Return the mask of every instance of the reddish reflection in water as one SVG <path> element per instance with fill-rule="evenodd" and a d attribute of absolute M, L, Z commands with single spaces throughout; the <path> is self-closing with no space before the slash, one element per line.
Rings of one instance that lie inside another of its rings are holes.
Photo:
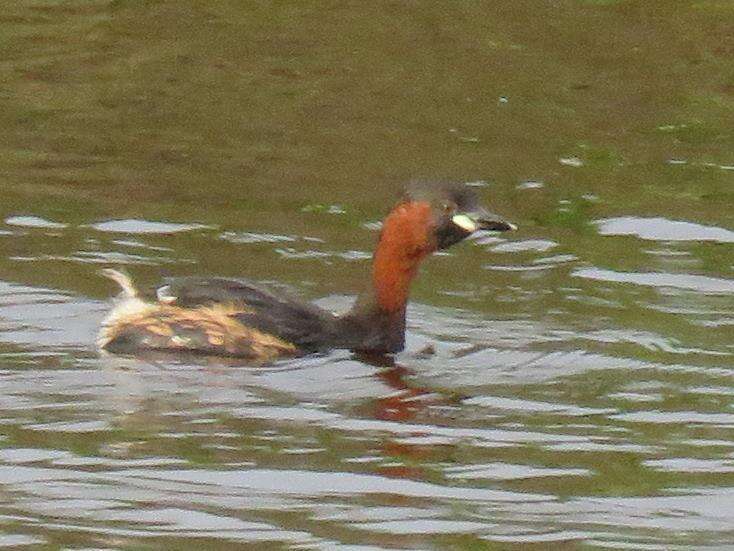
<path fill-rule="evenodd" d="M 379 357 L 361 356 L 361 360 L 383 368 L 375 376 L 395 392 L 385 397 L 374 400 L 373 413 L 377 420 L 396 422 L 414 422 L 425 414 L 428 405 L 437 403 L 437 394 L 432 389 L 412 384 L 410 380 L 411 370 L 396 363 L 393 357 Z M 416 480 L 425 480 L 429 478 L 427 471 L 422 465 L 433 453 L 430 447 L 407 444 L 391 439 L 385 439 L 380 446 L 381 455 L 392 460 L 395 464 L 380 465 L 377 470 L 382 475 L 393 478 Z"/>

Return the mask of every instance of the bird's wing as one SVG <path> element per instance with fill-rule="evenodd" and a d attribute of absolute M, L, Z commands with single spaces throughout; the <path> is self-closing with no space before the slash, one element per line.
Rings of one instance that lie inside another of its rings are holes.
<path fill-rule="evenodd" d="M 245 324 L 288 341 L 305 350 L 315 350 L 323 347 L 333 340 L 334 323 L 336 319 L 334 315 L 314 305 L 283 293 L 275 293 L 252 282 L 242 279 L 186 277 L 166 280 L 164 285 L 156 289 L 156 295 L 161 303 L 190 308 L 220 304 L 231 304 L 237 307 L 241 307 L 241 311 L 235 315 L 238 320 Z"/>

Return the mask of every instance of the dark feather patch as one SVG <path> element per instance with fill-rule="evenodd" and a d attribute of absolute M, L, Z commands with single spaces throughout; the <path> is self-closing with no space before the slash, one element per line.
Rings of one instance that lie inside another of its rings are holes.
<path fill-rule="evenodd" d="M 236 319 L 245 325 L 276 336 L 295 345 L 305 351 L 318 350 L 329 344 L 333 343 L 336 319 L 334 315 L 314 305 L 280 293 L 276 295 L 268 290 L 243 279 L 189 277 L 166 280 L 166 296 L 175 298 L 174 305 L 189 308 L 218 304 L 242 305 L 247 311 L 233 315 Z"/>
<path fill-rule="evenodd" d="M 406 186 L 404 194 L 404 200 L 413 201 L 427 201 L 432 204 L 439 206 L 443 203 L 450 203 L 455 205 L 457 211 L 462 212 L 469 212 L 475 210 L 479 205 L 479 199 L 474 189 L 464 184 L 457 183 L 435 182 L 412 182 Z"/>

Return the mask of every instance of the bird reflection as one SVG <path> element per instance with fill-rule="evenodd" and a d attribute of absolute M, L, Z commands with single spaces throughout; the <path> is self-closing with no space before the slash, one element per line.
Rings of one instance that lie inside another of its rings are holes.
<path fill-rule="evenodd" d="M 406 366 L 398 364 L 393 356 L 381 356 L 360 354 L 357 358 L 363 362 L 381 368 L 374 376 L 395 391 L 386 396 L 375 399 L 372 404 L 371 413 L 375 419 L 392 422 L 411 423 L 418 421 L 422 424 L 430 406 L 455 402 L 458 398 L 441 394 L 434 389 L 417 384 L 414 379 L 412 370 Z M 394 438 L 387 438 L 380 443 L 380 453 L 394 464 L 382 465 L 377 469 L 382 475 L 400 479 L 423 480 L 431 478 L 429 471 L 423 466 L 437 451 L 435 446 L 411 444 L 401 442 Z"/>

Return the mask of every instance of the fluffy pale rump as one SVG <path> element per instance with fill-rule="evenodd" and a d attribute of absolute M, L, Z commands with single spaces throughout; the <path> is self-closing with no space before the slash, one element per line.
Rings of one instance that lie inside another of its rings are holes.
<path fill-rule="evenodd" d="M 294 345 L 272 335 L 244 325 L 236 319 L 235 315 L 249 312 L 245 304 L 229 303 L 186 308 L 142 300 L 128 275 L 117 270 L 105 269 L 102 274 L 117 282 L 123 290 L 113 309 L 104 321 L 97 341 L 100 348 L 119 353 L 130 353 L 141 350 L 154 350 L 185 351 L 204 354 L 233 356 L 265 360 L 296 354 L 297 350 Z"/>

